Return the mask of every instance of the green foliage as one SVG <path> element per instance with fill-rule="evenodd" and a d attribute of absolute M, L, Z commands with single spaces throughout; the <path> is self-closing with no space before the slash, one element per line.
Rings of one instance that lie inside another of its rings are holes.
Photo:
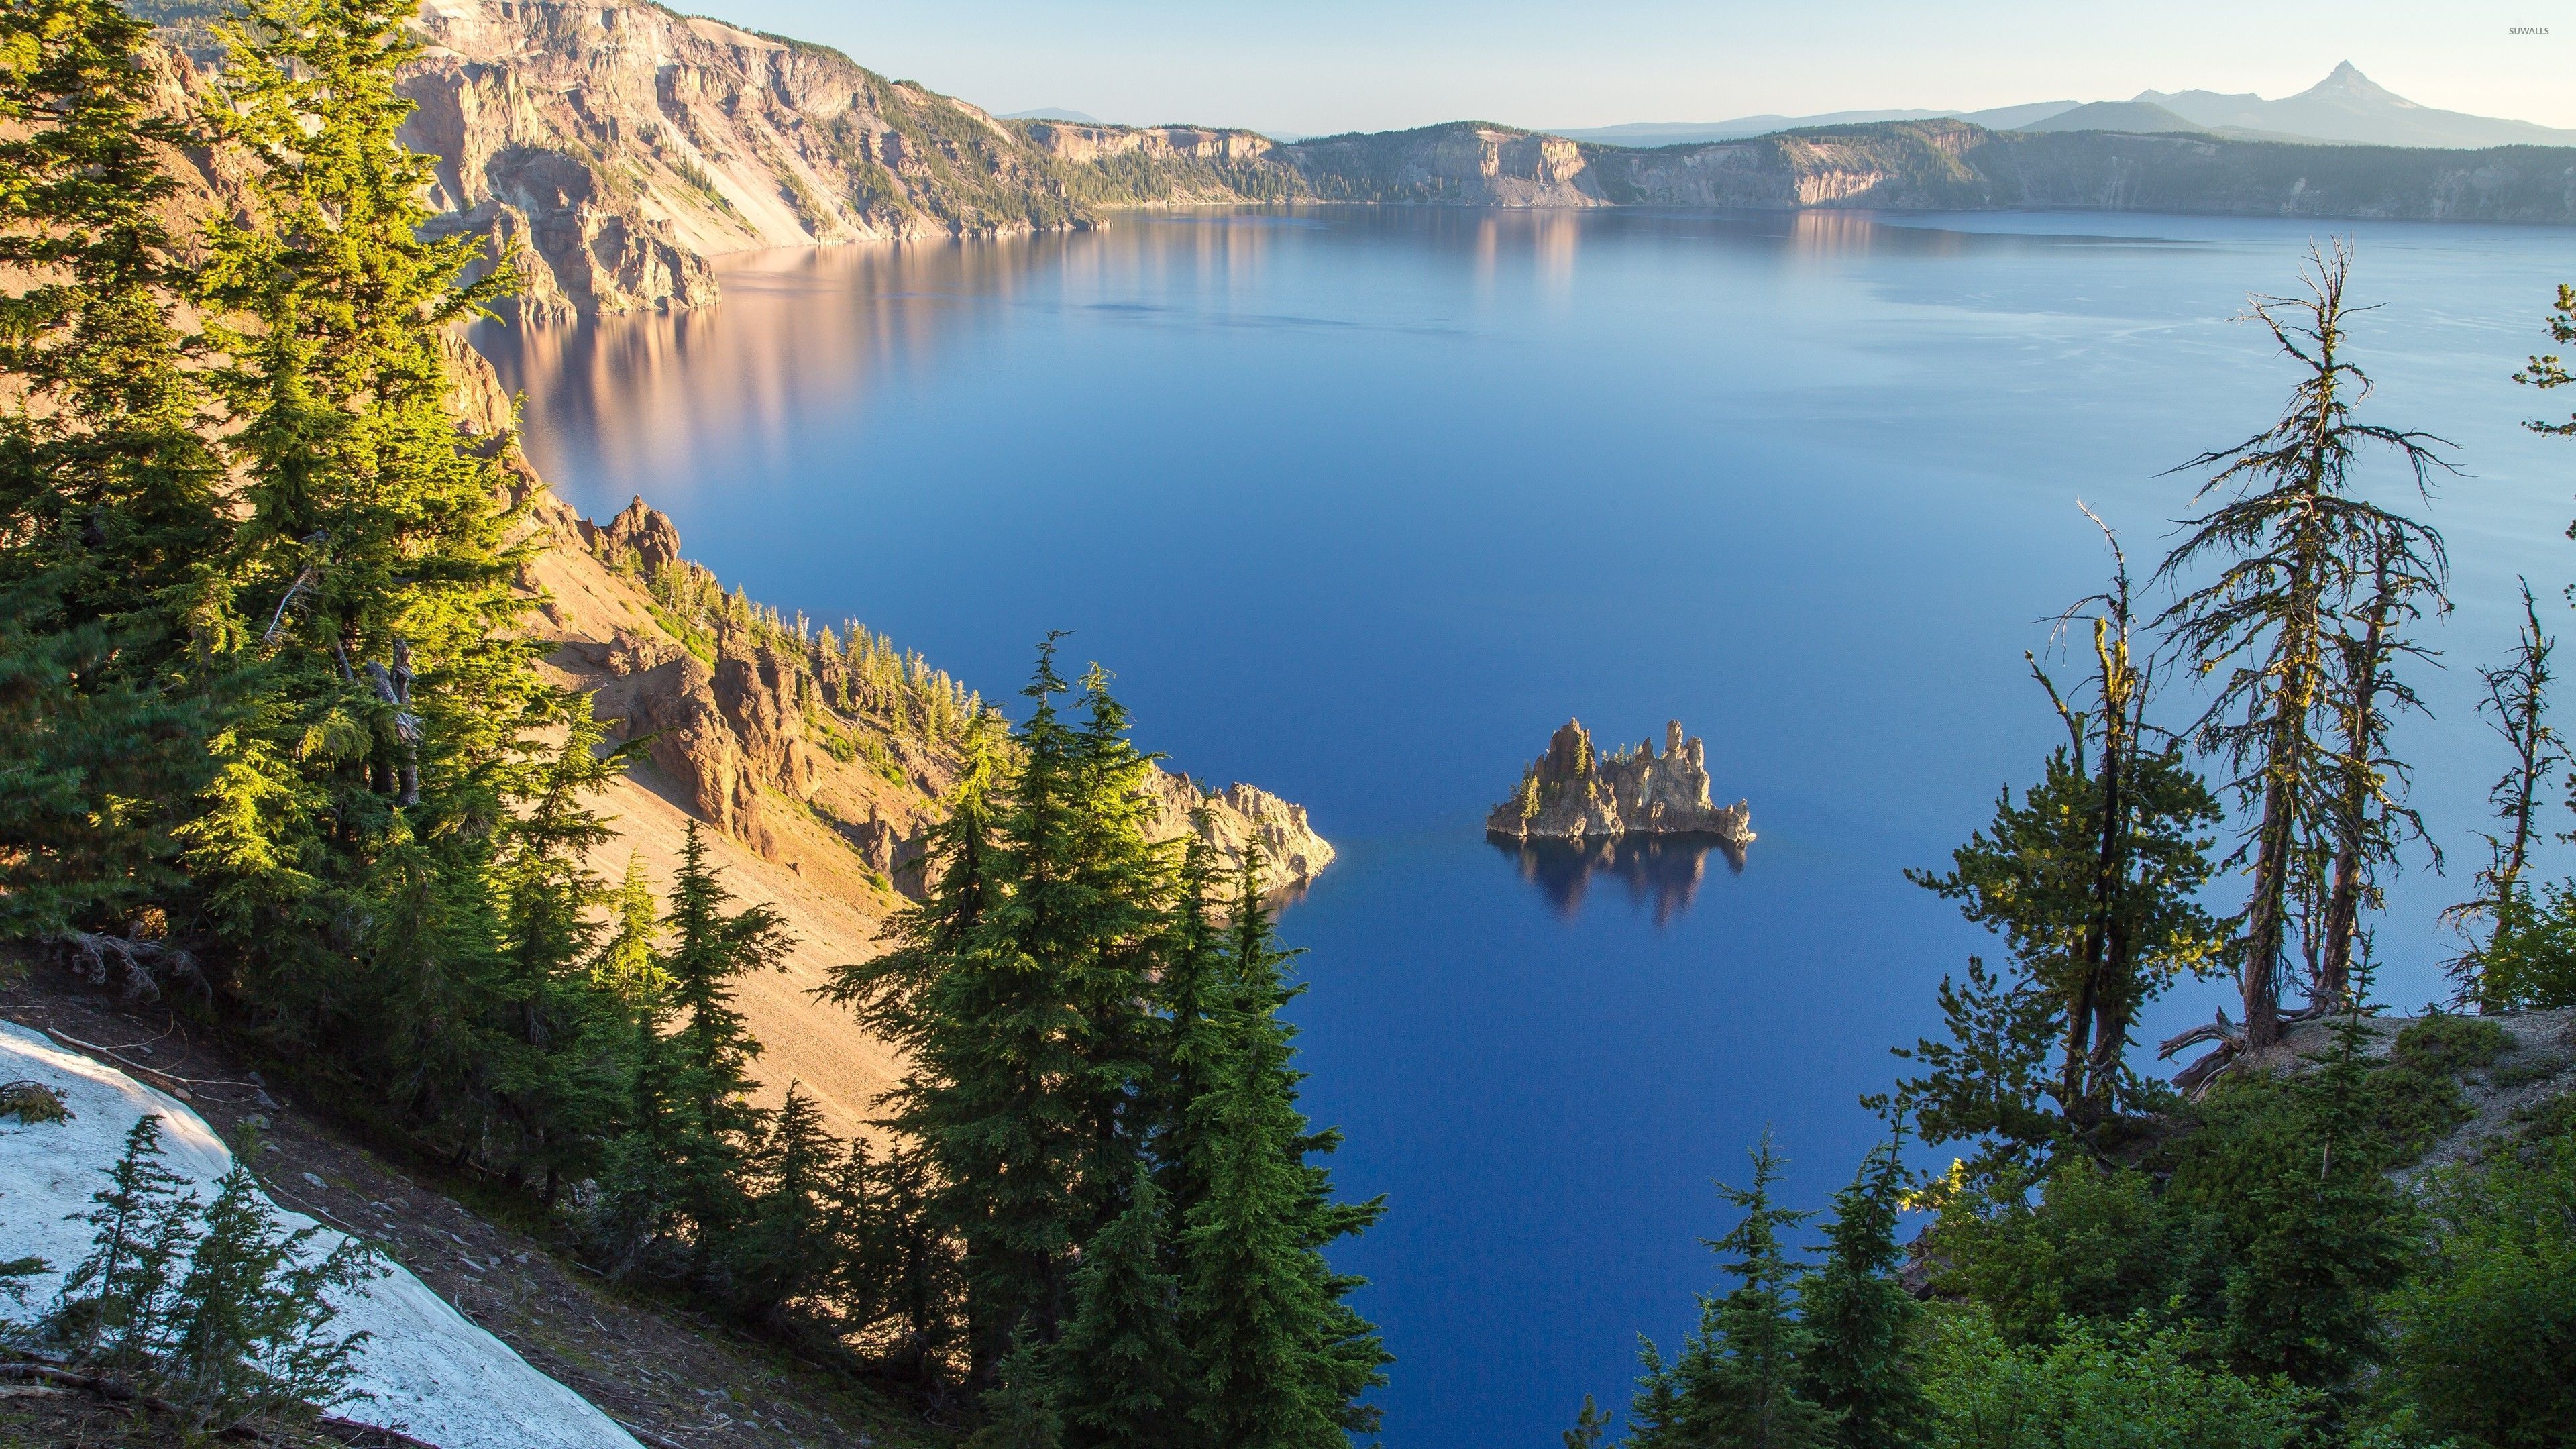
<path fill-rule="evenodd" d="M 2136 1014 L 2176 981 L 2212 971 L 2222 953 L 2225 931 L 2194 899 L 2214 873 L 2208 832 L 2222 816 L 2218 802 L 2175 744 L 2148 748 L 2149 677 L 2132 657 L 2130 588 L 2124 556 L 2111 538 L 2116 566 L 2110 588 L 2076 607 L 2094 609 L 2089 708 L 2077 708 L 2032 658 L 2031 669 L 2067 730 L 2067 742 L 2049 753 L 2041 780 L 2016 802 L 2009 788 L 1999 798 L 1992 824 L 1953 852 L 1948 874 L 1909 871 L 1908 879 L 1960 904 L 1963 916 L 2002 935 L 2011 956 L 1999 980 L 1972 959 L 1965 991 L 1945 980 L 1940 998 L 1951 1038 L 1897 1053 L 1924 1063 L 1924 1073 L 1901 1081 L 1896 1097 L 1915 1112 L 1927 1142 L 1974 1141 L 1977 1176 L 2030 1167 L 2065 1142 L 2105 1151 L 2124 1119 L 2156 1104 L 2157 1093 L 2126 1064 Z"/>
<path fill-rule="evenodd" d="M 2060 1136 L 2060 1120 L 2043 1105 L 2051 1046 L 2059 1037 L 2059 1024 L 2051 997 L 2025 980 L 2006 980 L 1971 956 L 1963 983 L 1945 975 L 1938 989 L 1938 1002 L 1947 1030 L 1947 1040 L 1919 1039 L 1915 1047 L 1894 1049 L 1896 1056 L 1922 1064 L 1922 1074 L 1903 1080 L 1899 1089 L 1928 1143 L 1975 1141 L 1979 1149 L 1969 1161 L 1970 1175 L 1980 1182 L 2027 1170 L 2043 1158 Z"/>
<path fill-rule="evenodd" d="M 1895 1239 L 1905 1177 L 1896 1142 L 1872 1150 L 1852 1183 L 1836 1195 L 1823 1258 L 1800 1290 L 1801 1321 L 1809 1341 L 1796 1366 L 1802 1392 L 1823 1410 L 1831 1425 L 1827 1441 L 1841 1449 L 1903 1449 L 1918 1442 L 1929 1411 L 1920 1387 L 1915 1339 L 1921 1308 L 1893 1275 L 1902 1255 Z"/>
<path fill-rule="evenodd" d="M 2545 882 L 2536 900 L 2529 888 L 2518 883 L 2507 888 L 2494 907 L 2490 939 L 2475 953 L 2473 996 L 2483 1010 L 2544 1010 L 2576 1004 L 2576 882 Z"/>
<path fill-rule="evenodd" d="M 137 58 L 148 29 L 106 0 L 36 0 L 0 11 L 0 257 L 17 279 L 0 298 L 0 361 L 14 386 L 0 435 L 0 838 L 0 934 L 41 937 L 121 926 L 132 912 L 176 893 L 174 828 L 208 772 L 202 741 L 216 718 L 221 672 L 204 654 L 207 600 L 218 584 L 208 564 L 230 529 L 218 496 L 222 465 L 198 431 L 204 395 L 172 316 L 185 277 L 156 209 L 172 190 L 157 148 L 184 141 L 182 129 L 150 111 L 154 79 Z"/>
<path fill-rule="evenodd" d="M 1985 1190 L 1969 1188 L 1950 1194 L 1932 1231 L 1933 1260 L 1946 1265 L 1935 1281 L 1942 1291 L 1966 1297 L 1984 1307 L 1992 1331 L 2015 1347 L 2046 1344 L 2069 1322 L 2105 1327 L 2142 1315 L 2160 1324 L 2205 1318 L 2217 1298 L 2220 1268 L 2210 1224 L 2158 1193 L 2151 1177 L 2133 1168 L 2105 1168 L 2077 1157 L 2058 1161 L 2032 1200 L 2026 1179 L 2008 1177 Z"/>
<path fill-rule="evenodd" d="M 2395 1325 L 2391 1369 L 2394 1399 L 2425 1432 L 2495 1449 L 2538 1449 L 2569 1444 L 2576 1431 L 2576 1141 L 2562 1139 L 2481 1172 L 2453 1170 L 2434 1177 L 2425 1209 L 2432 1228 L 2422 1240 L 2419 1270 L 2389 1301 Z"/>
<path fill-rule="evenodd" d="M 66 1122 L 72 1115 L 56 1091 L 40 1083 L 20 1080 L 0 1084 L 0 1118 L 14 1117 L 23 1125 Z"/>
<path fill-rule="evenodd" d="M 2341 1389 L 2382 1358 L 2385 1344 L 2375 1301 L 2401 1281 L 2407 1267 L 2407 1204 L 2384 1174 L 2393 1154 L 2374 1131 L 2363 1044 L 2368 1032 L 2355 1015 L 2337 1022 L 2334 1048 L 2314 1069 L 2275 1087 L 2246 1084 L 2226 1094 L 2211 1122 L 2186 1142 L 2169 1190 L 2178 1208 L 2215 1216 L 2225 1251 L 2225 1276 L 2216 1331 L 2216 1351 L 2242 1374 L 2286 1376 L 2306 1388 Z"/>
<path fill-rule="evenodd" d="M 1343 1301 L 1358 1281 L 1330 1271 L 1319 1250 L 1375 1220 L 1380 1204 L 1335 1204 L 1319 1155 L 1336 1143 L 1298 1112 L 1291 1032 L 1277 1014 L 1293 993 L 1249 864 L 1222 931 L 1212 922 L 1210 854 L 1150 843 L 1149 758 L 1127 742 L 1128 719 L 1096 667 L 1081 679 L 1079 720 L 1067 720 L 1050 639 L 1026 693 L 1032 710 L 1006 749 L 982 724 L 968 729 L 965 769 L 929 842 L 926 897 L 891 922 L 895 951 L 836 971 L 825 992 L 906 1052 L 913 1069 L 890 1099 L 890 1124 L 920 1148 L 901 1157 L 922 1203 L 918 1231 L 955 1244 L 969 1372 L 988 1400 L 988 1433 L 1038 1434 L 1042 1424 L 1014 1373 L 1046 1377 L 1054 1433 L 1075 1444 L 1116 1442 L 1150 1420 L 1157 1442 L 1338 1446 L 1372 1419 L 1357 1403 L 1386 1359 L 1373 1331 Z M 921 1337 L 926 1299 L 904 1310 Z"/>
<path fill-rule="evenodd" d="M 1341 1300 L 1362 1281 L 1330 1270 L 1319 1249 L 1372 1224 L 1384 1210 L 1383 1198 L 1351 1205 L 1331 1202 L 1328 1174 L 1308 1157 L 1333 1150 L 1337 1135 L 1312 1132 L 1297 1104 L 1292 1030 L 1277 1013 L 1298 991 L 1283 984 L 1281 970 L 1292 955 L 1278 950 L 1259 890 L 1259 861 L 1245 859 L 1232 908 L 1224 985 L 1211 1015 L 1214 1086 L 1191 1106 L 1193 1159 L 1177 1165 L 1198 1195 L 1182 1231 L 1184 1336 L 1198 1354 L 1204 1373 L 1195 1419 L 1211 1443 L 1271 1449 L 1340 1449 L 1350 1432 L 1374 1429 L 1376 1414 L 1356 1400 L 1380 1382 L 1387 1356 L 1374 1330 Z"/>
<path fill-rule="evenodd" d="M 1781 1234 L 1812 1214 L 1775 1206 L 1770 1193 L 1781 1167 L 1767 1132 L 1752 1153 L 1753 1173 L 1747 1188 L 1719 1187 L 1720 1194 L 1743 1214 L 1733 1229 L 1710 1244 L 1736 1285 L 1722 1295 L 1702 1295 L 1700 1324 L 1668 1367 L 1650 1343 L 1642 1349 L 1646 1370 L 1632 1411 L 1631 1449 L 1693 1449 L 1702 1445 L 1739 1449 L 1795 1449 L 1834 1442 L 1832 1417 L 1802 1390 L 1802 1359 L 1813 1340 L 1793 1311 L 1801 1270 L 1788 1259 Z M 1836 1377 L 1855 1364 L 1835 1363 Z"/>
<path fill-rule="evenodd" d="M 1162 1201 L 1149 1173 L 1139 1173 L 1130 1206 L 1089 1242 L 1072 1284 L 1075 1313 L 1050 1357 L 1053 1400 L 1065 1427 L 1064 1442 L 1073 1449 L 1117 1449 L 1133 1445 L 1181 1446 L 1189 1442 L 1194 1385 L 1190 1380 L 1191 1351 L 1180 1334 L 1179 1278 L 1165 1267 L 1171 1247 Z"/>
<path fill-rule="evenodd" d="M 281 1234 L 247 1168 L 236 1162 L 203 1212 L 160 1161 L 158 1116 L 139 1118 L 87 1219 L 95 1230 L 91 1253 L 67 1275 L 42 1330 L 74 1358 L 174 1403 L 199 1431 L 225 1432 L 250 1420 L 291 1417 L 344 1400 L 365 1334 L 335 1334 L 326 1289 L 352 1287 L 376 1275 L 372 1251 L 350 1236 L 326 1253 L 313 1246 L 319 1227 Z"/>
<path fill-rule="evenodd" d="M 2307 1443 L 2318 1406 L 2315 1396 L 2284 1381 L 2245 1378 L 2194 1364 L 2187 1335 L 2139 1319 L 2107 1328 L 2076 1322 L 2043 1343 L 2013 1345 L 1979 1311 L 1970 1309 L 1942 1314 L 1927 1350 L 1926 1394 L 1937 1413 L 1928 1449 L 2240 1449 L 2287 1449 Z"/>
<path fill-rule="evenodd" d="M 1610 1416 L 1598 1408 L 1592 1395 L 1586 1394 L 1574 1425 L 1561 1433 L 1565 1449 L 1597 1449 L 1610 1425 Z"/>
<path fill-rule="evenodd" d="M 257 1197 L 259 1188 L 246 1167 L 237 1163 L 220 1182 L 167 1317 L 167 1348 L 160 1389 L 205 1428 L 224 1430 L 253 1417 L 289 1414 L 344 1399 L 365 1334 L 334 1335 L 329 1328 L 335 1311 L 322 1295 L 326 1288 L 352 1286 L 375 1274 L 372 1252 L 357 1239 L 346 1236 L 326 1255 L 309 1247 L 318 1226 L 282 1235 Z"/>

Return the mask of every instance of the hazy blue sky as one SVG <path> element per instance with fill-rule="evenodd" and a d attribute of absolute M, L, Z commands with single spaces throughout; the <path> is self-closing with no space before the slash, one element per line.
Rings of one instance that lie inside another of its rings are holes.
<path fill-rule="evenodd" d="M 726 20 L 839 46 L 865 65 L 1003 111 L 1061 105 L 1127 124 L 1187 120 L 1309 132 L 1397 127 L 1464 118 L 1558 127 L 1864 108 L 1977 107 L 2050 99 L 2124 99 L 2145 88 L 2254 91 L 2273 98 L 2306 88 L 2347 58 L 2381 84 L 2423 105 L 2576 127 L 2576 0 L 2176 0 L 2098 8 L 2075 0 L 1851 0 L 1847 3 L 1750 3 L 1746 0 L 1615 0 L 1611 3 L 1423 0 L 959 0 L 678 0 Z M 2546 37 L 2509 35 L 2513 26 L 2548 26 Z"/>

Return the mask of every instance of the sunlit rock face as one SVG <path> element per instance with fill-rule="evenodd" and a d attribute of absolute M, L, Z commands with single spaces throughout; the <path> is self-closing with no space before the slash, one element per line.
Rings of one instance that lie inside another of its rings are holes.
<path fill-rule="evenodd" d="M 1514 839 L 1603 839 L 1631 834 L 1708 835 L 1740 846 L 1754 839 L 1746 801 L 1723 807 L 1712 804 L 1703 741 L 1686 736 L 1679 721 L 1668 722 L 1661 753 L 1652 739 L 1603 754 L 1579 721 L 1570 720 L 1553 734 L 1545 752 L 1528 767 L 1513 797 L 1496 806 L 1487 819 L 1488 833 Z"/>

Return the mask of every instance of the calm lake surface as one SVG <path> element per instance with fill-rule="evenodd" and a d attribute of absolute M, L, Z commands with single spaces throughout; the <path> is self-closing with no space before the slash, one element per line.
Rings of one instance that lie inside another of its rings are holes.
<path fill-rule="evenodd" d="M 1396 1449 L 1551 1448 L 1586 1392 L 1624 1404 L 1639 1331 L 1676 1345 L 1726 1222 L 1708 1180 L 1740 1180 L 1746 1144 L 1773 1127 L 1798 1205 L 1821 1206 L 1880 1129 L 1854 1099 L 1892 1079 L 1888 1048 L 1935 1027 L 1934 984 L 1987 941 L 1899 872 L 1942 862 L 2059 732 L 2021 659 L 2109 562 L 2079 497 L 2120 528 L 2142 579 L 2165 549 L 2195 480 L 2164 470 L 2264 426 L 2293 380 L 2257 329 L 2231 323 L 2249 291 L 2287 289 L 2312 238 L 2344 235 L 2358 247 L 2356 352 L 2380 384 L 2364 416 L 2446 435 L 2462 470 L 2425 510 L 2452 546 L 2457 612 L 2428 632 L 2449 667 L 2417 672 L 2434 715 L 2400 727 L 2424 817 L 2452 858 L 2445 878 L 2414 858 L 2379 929 L 2380 999 L 2407 1007 L 2444 993 L 2438 908 L 2465 893 L 2500 749 L 2471 714 L 2476 669 L 2507 647 L 2520 574 L 2563 625 L 2576 446 L 2520 431 L 2545 400 L 2511 384 L 2558 280 L 2576 280 L 2576 233 L 2555 230 L 2102 216 L 1544 214 L 1395 209 L 1123 219 L 1106 233 L 1007 243 L 762 254 L 728 262 L 717 308 L 547 331 L 486 327 L 481 341 L 526 401 L 528 451 L 566 500 L 600 518 L 638 493 L 674 515 L 691 555 L 780 609 L 864 620 L 996 697 L 1010 698 L 1046 630 L 1114 670 L 1144 742 L 1200 778 L 1251 780 L 1308 805 L 1342 859 L 1284 919 L 1312 986 L 1297 1006 L 1312 1114 L 1349 1134 L 1335 1168 L 1346 1195 L 1389 1195 L 1385 1224 L 1340 1253 L 1398 1359 L 1380 1401 Z M 1722 855 L 1632 851 L 1602 868 L 1497 850 L 1479 822 L 1569 714 L 1607 741 L 1659 738 L 1669 717 L 1701 736 L 1722 798 L 1748 797 L 1759 838 L 1738 871 Z M 2232 998 L 2219 983 L 2180 990 L 2146 1022 L 2153 1040 Z"/>

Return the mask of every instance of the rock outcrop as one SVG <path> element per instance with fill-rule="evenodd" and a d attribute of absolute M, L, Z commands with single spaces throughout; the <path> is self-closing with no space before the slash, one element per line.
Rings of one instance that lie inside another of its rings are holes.
<path fill-rule="evenodd" d="M 891 890 L 918 891 L 924 840 L 962 766 L 962 719 L 982 705 L 916 659 L 890 660 L 877 640 L 863 658 L 842 641 L 738 602 L 690 616 L 653 600 L 645 581 L 658 578 L 667 597 L 727 598 L 711 573 L 681 557 L 680 535 L 668 516 L 637 499 L 603 524 L 579 517 L 526 475 L 522 503 L 550 546 L 521 582 L 543 601 L 541 631 L 557 643 L 556 665 L 594 695 L 594 709 L 622 738 L 643 740 L 646 758 L 675 803 L 765 861 L 829 871 L 836 847 Z M 1258 848 L 1266 892 L 1289 890 L 1317 876 L 1335 856 L 1300 807 L 1247 783 L 1209 793 L 1187 778 L 1158 771 L 1150 787 L 1156 838 L 1178 839 L 1203 817 L 1205 838 L 1231 869 Z"/>
<path fill-rule="evenodd" d="M 1607 754 L 1599 753 L 1581 722 L 1570 720 L 1553 734 L 1546 751 L 1526 769 L 1517 792 L 1488 815 L 1488 833 L 1510 839 L 1558 838 L 1582 841 L 1636 834 L 1707 835 L 1738 847 L 1754 840 L 1747 803 L 1713 806 L 1701 739 L 1686 736 L 1678 720 L 1667 724 L 1663 753 L 1658 755 L 1652 739 Z"/>
<path fill-rule="evenodd" d="M 1257 848 L 1264 895 L 1294 890 L 1315 878 L 1336 857 L 1333 847 L 1311 827 L 1306 809 L 1252 785 L 1236 782 L 1219 791 L 1205 791 L 1188 776 L 1158 772 L 1153 783 L 1156 818 L 1149 830 L 1157 839 L 1178 839 L 1192 832 L 1194 819 L 1205 820 L 1201 836 L 1220 856 L 1237 866 Z"/>

